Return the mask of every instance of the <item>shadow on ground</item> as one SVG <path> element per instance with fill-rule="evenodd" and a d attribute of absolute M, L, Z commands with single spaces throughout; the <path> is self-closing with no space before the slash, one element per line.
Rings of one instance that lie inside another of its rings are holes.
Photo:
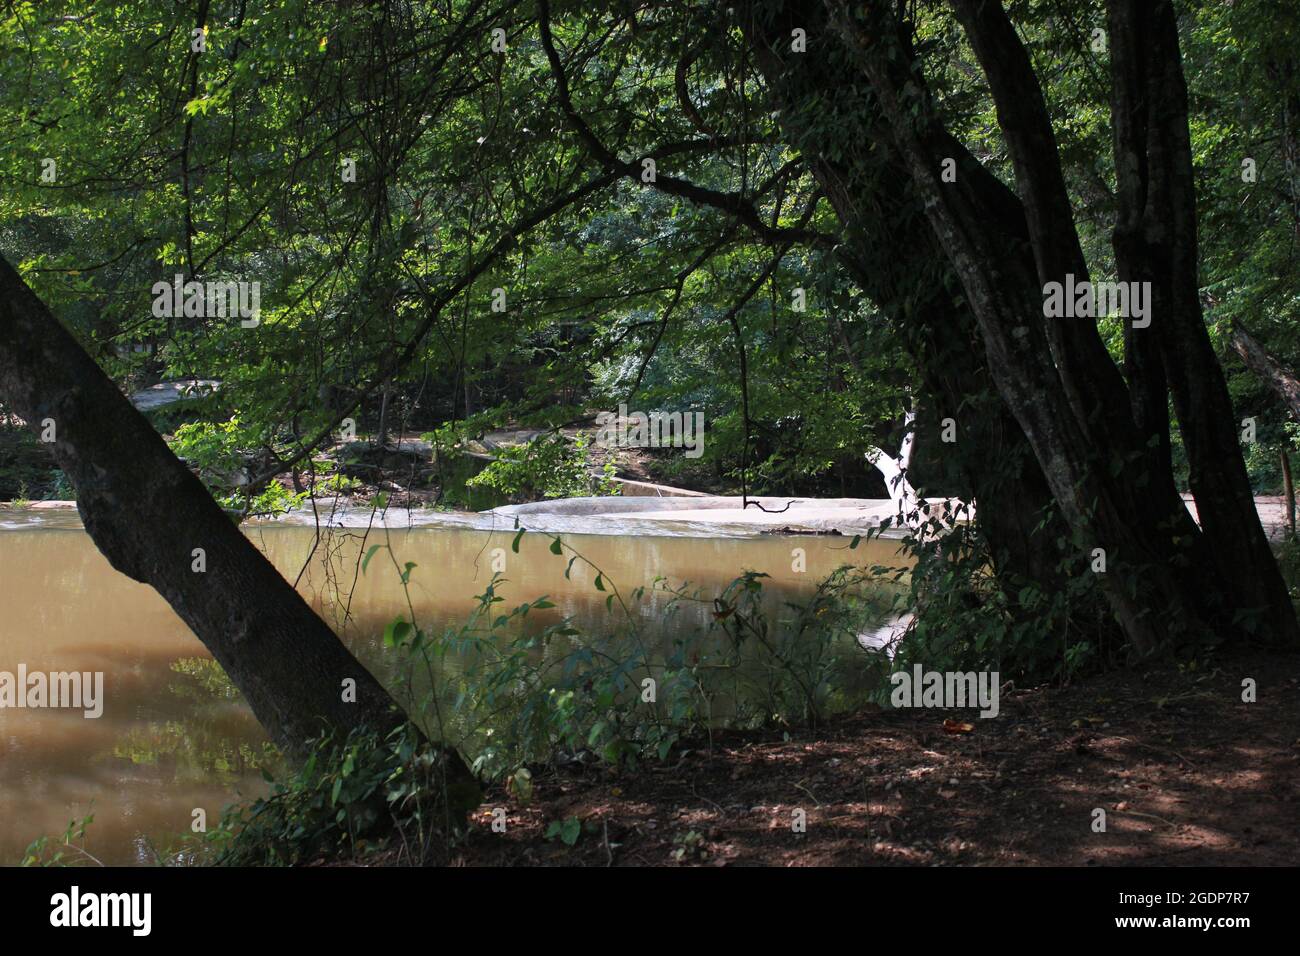
<path fill-rule="evenodd" d="M 1109 675 L 1069 688 L 1003 692 L 1001 714 L 992 720 L 941 710 L 870 711 L 837 721 L 816 732 L 721 734 L 669 762 L 625 774 L 597 767 L 537 773 L 529 806 L 498 790 L 489 795 L 456 862 L 466 865 L 1294 865 L 1300 851 L 1300 656 L 1254 656 L 1220 659 L 1192 670 L 1171 665 Z M 571 817 L 583 821 L 581 835 L 572 847 L 544 836 L 549 823 Z M 973 732 L 954 735 L 944 731 L 944 718 L 970 720 Z M 1249 676 L 1258 683 L 1258 702 L 1242 703 L 1242 681 Z M 494 807 L 507 810 L 506 833 L 491 832 Z M 806 813 L 806 833 L 792 829 L 796 809 Z M 1106 832 L 1093 831 L 1098 807 L 1106 812 Z"/>

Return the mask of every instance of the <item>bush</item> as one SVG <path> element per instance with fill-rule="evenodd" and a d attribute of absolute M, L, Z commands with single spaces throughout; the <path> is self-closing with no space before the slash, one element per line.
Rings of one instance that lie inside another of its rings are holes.
<path fill-rule="evenodd" d="M 1107 665 L 1119 642 L 1095 577 L 1080 559 L 1061 569 L 1062 589 L 1046 594 L 1038 585 L 995 577 L 987 547 L 977 525 L 956 520 L 964 516 L 946 507 L 941 511 L 924 502 L 911 518 L 916 524 L 900 541 L 913 563 L 910 568 L 876 566 L 872 571 L 906 586 L 895 595 L 895 614 L 912 614 L 912 622 L 894 649 L 894 668 L 909 669 L 916 663 L 937 671 L 996 670 L 1004 680 L 1068 682 L 1075 675 Z M 1080 620 L 1095 621 L 1095 629 L 1079 630 Z M 883 692 L 877 699 L 884 703 L 889 695 Z M 880 532 L 894 523 L 887 519 Z"/>
<path fill-rule="evenodd" d="M 427 742 L 409 723 L 385 736 L 359 731 L 340 741 L 325 735 L 313 742 L 310 758 L 286 781 L 275 785 L 272 794 L 247 808 L 229 808 L 220 825 L 206 837 L 207 846 L 216 850 L 216 865 L 292 865 L 322 859 L 345 859 L 390 849 L 397 853 L 396 863 L 423 865 L 442 861 L 455 823 L 448 817 L 442 784 L 440 748 Z"/>
<path fill-rule="evenodd" d="M 401 618 L 388 627 L 384 641 L 405 649 L 408 673 L 424 675 L 425 697 L 411 704 L 423 716 L 430 736 L 449 739 L 474 757 L 473 770 L 492 777 L 508 776 L 527 764 L 586 754 L 614 765 L 666 758 L 679 740 L 724 725 L 749 727 L 808 723 L 863 703 L 888 671 L 888 659 L 862 649 L 856 638 L 863 625 L 879 616 L 879 606 L 861 596 L 868 583 L 861 572 L 845 567 L 823 582 L 808 602 L 778 606 L 763 590 L 763 575 L 748 571 L 717 595 L 656 580 L 651 588 L 668 597 L 662 616 L 672 618 L 687 603 L 706 605 L 709 626 L 677 628 L 674 636 L 655 639 L 643 631 L 637 607 L 648 588 L 638 588 L 625 595 L 595 567 L 594 588 L 605 594 L 610 626 L 587 633 L 568 619 L 538 627 L 536 613 L 556 606 L 544 597 L 505 611 L 498 589 L 505 579 L 495 574 L 467 623 L 438 637 Z M 555 537 L 551 552 L 570 558 L 566 577 L 582 556 Z"/>
<path fill-rule="evenodd" d="M 472 488 L 490 488 L 506 496 L 528 500 L 539 498 L 547 499 L 617 493 L 611 481 L 613 466 L 607 463 L 603 479 L 592 477 L 588 456 L 589 440 L 584 434 L 571 443 L 562 436 L 550 432 L 523 445 L 504 448 L 484 470 L 465 483 Z"/>

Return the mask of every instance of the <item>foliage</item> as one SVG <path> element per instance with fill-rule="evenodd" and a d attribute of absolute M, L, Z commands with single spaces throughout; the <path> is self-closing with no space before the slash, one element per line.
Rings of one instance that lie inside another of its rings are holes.
<path fill-rule="evenodd" d="M 905 530 L 899 542 L 906 560 L 895 566 L 873 566 L 870 572 L 897 585 L 892 612 L 900 619 L 910 617 L 910 624 L 894 639 L 894 668 L 906 670 L 917 662 L 927 669 L 950 672 L 990 670 L 1024 685 L 1047 681 L 1063 683 L 1117 662 L 1123 645 L 1111 621 L 1095 575 L 1081 557 L 1066 559 L 1058 570 L 1059 589 L 1049 592 L 1038 584 L 995 574 L 993 559 L 976 523 L 968 522 L 969 507 L 959 501 L 935 505 L 922 501 L 911 511 L 887 520 L 867 537 L 875 537 L 898 525 Z M 1047 523 L 1045 517 L 1033 534 L 1042 534 Z M 882 691 L 876 698 L 883 703 L 889 694 Z"/>
<path fill-rule="evenodd" d="M 290 511 L 300 506 L 307 496 L 307 492 L 292 493 L 276 480 L 271 480 L 254 493 L 240 487 L 248 482 L 249 447 L 256 439 L 249 429 L 242 427 L 237 415 L 224 422 L 199 421 L 178 425 L 170 443 L 174 453 L 196 470 L 208 485 L 216 491 L 219 503 L 227 508 L 257 514 L 275 514 Z M 327 493 L 337 493 L 357 484 L 333 474 L 320 488 Z M 232 485 L 241 490 L 228 491 Z"/>
<path fill-rule="evenodd" d="M 562 820 L 551 821 L 545 832 L 545 838 L 549 840 L 558 839 L 566 845 L 571 846 L 575 845 L 582 832 L 582 821 L 573 815 Z"/>
<path fill-rule="evenodd" d="M 370 732 L 354 732 L 342 741 L 323 736 L 312 742 L 311 754 L 291 777 L 275 784 L 271 794 L 246 808 L 231 807 L 205 839 L 217 865 L 290 865 L 322 859 L 348 859 L 391 848 L 402 862 L 418 864 L 434 863 L 451 829 L 441 788 L 441 753 L 408 724 L 383 737 Z"/>
<path fill-rule="evenodd" d="M 710 433 L 702 459 L 650 455 L 653 473 L 683 483 L 752 493 L 879 495 L 878 478 L 862 461 L 931 386 L 915 366 L 914 300 L 859 287 L 844 256 L 860 255 L 858 279 L 896 271 L 900 249 L 866 240 L 826 193 L 826 164 L 889 152 L 867 136 L 853 90 L 825 89 L 784 116 L 734 8 L 712 4 L 555 3 L 552 41 L 571 73 L 562 103 L 533 6 L 499 2 L 337 4 L 314 0 L 203 4 L 208 50 L 192 56 L 193 9 L 161 0 L 106 5 L 18 0 L 0 18 L 1 243 L 24 277 L 123 388 L 199 373 L 221 380 L 220 403 L 195 404 L 169 440 L 227 509 L 277 514 L 305 500 L 276 481 L 247 485 L 270 457 L 303 460 L 331 441 L 344 415 L 379 430 L 428 429 L 445 506 L 479 506 L 475 492 L 525 498 L 612 493 L 612 463 L 594 480 L 587 439 L 565 440 L 559 425 L 616 405 L 707 409 Z M 656 582 L 670 614 L 688 603 L 709 607 L 712 625 L 653 647 L 637 622 L 642 588 L 624 597 L 594 568 L 612 614 L 608 631 L 582 634 L 544 598 L 503 611 L 495 577 L 466 626 L 437 636 L 399 618 L 385 636 L 431 684 L 418 710 L 431 731 L 454 731 L 488 774 L 507 774 L 561 750 L 621 764 L 667 755 L 681 736 L 729 723 L 814 722 L 849 704 L 885 663 L 857 648 L 865 575 L 839 571 L 804 606 L 772 607 L 760 576 L 745 571 L 719 595 Z M 1293 368 L 1300 364 L 1300 14 L 1293 3 L 1180 3 L 1198 194 L 1201 295 L 1238 418 L 1259 422 L 1245 460 L 1257 491 L 1278 491 L 1283 453 L 1300 466 L 1300 435 L 1276 397 L 1232 356 L 1229 333 L 1241 323 Z M 893 610 L 916 614 L 893 662 L 945 669 L 993 668 L 1027 680 L 1066 680 L 1116 659 L 1113 623 L 1084 560 L 1062 560 L 1052 589 L 1003 574 L 979 523 L 926 513 L 904 539 L 913 566 L 879 570 L 904 589 Z M 1116 201 L 1107 59 L 1088 45 L 1104 4 L 1007 1 L 1046 98 L 1085 258 L 1096 278 L 1112 276 Z M 420 847 L 436 821 L 408 787 L 426 768 L 408 741 L 322 741 L 318 760 L 244 824 L 277 862 L 359 850 L 392 820 Z M 947 4 L 913 4 L 921 63 L 945 124 L 1005 184 L 1016 174 L 977 58 Z M 175 275 L 258 281 L 264 305 L 255 329 L 219 316 L 155 315 L 151 288 Z M 22 433 L 0 467 L 5 495 L 72 497 Z M 466 481 L 456 454 L 473 437 L 510 421 L 544 430 Z M 963 466 L 995 452 L 958 442 L 911 476 L 938 494 L 963 494 Z M 699 202 L 611 170 L 587 139 L 622 157 L 658 156 L 662 175 L 721 201 Z M 878 192 L 899 187 L 885 162 L 876 180 L 853 183 L 854 215 L 872 218 Z M 358 479 L 327 468 L 314 492 L 356 492 Z M 169 744 L 133 738 L 124 751 L 151 760 Z M 997 415 L 992 393 L 961 395 L 965 407 Z M 1114 356 L 1125 348 L 1118 321 L 1099 323 Z M 433 662 L 454 660 L 452 686 L 433 686 Z M 1171 429 L 1177 480 L 1186 482 L 1186 449 Z M 508 55 L 487 52 L 498 23 L 509 33 Z M 912 283 L 941 285 L 948 277 L 938 261 Z M 1294 541 L 1281 554 L 1296 595 Z M 780 5 L 761 1 L 750 10 L 760 20 Z M 570 109 L 585 117 L 588 135 L 576 135 Z M 643 680 L 655 681 L 656 700 L 641 702 Z"/>
<path fill-rule="evenodd" d="M 601 477 L 593 478 L 588 460 L 589 438 L 581 433 L 571 442 L 561 435 L 551 433 L 540 436 L 522 445 L 505 447 L 498 452 L 498 457 L 481 472 L 465 483 L 472 488 L 491 488 L 506 496 L 525 500 L 562 498 L 595 494 L 616 494 L 616 487 L 610 480 L 614 467 L 608 462 Z"/>
<path fill-rule="evenodd" d="M 665 760 L 679 740 L 723 726 L 764 726 L 809 723 L 860 704 L 887 669 L 887 661 L 860 648 L 856 634 L 880 612 L 861 573 L 845 567 L 822 582 L 807 602 L 777 605 L 763 593 L 762 575 L 748 571 L 716 595 L 660 579 L 625 595 L 595 566 L 593 588 L 606 595 L 608 626 L 586 633 L 570 619 L 546 620 L 554 604 L 544 597 L 505 610 L 499 589 L 506 579 L 495 574 L 467 623 L 434 636 L 412 621 L 398 617 L 385 632 L 385 643 L 405 650 L 409 672 L 424 675 L 423 694 L 412 700 L 412 712 L 422 714 L 429 734 L 450 740 L 474 758 L 474 771 L 493 777 L 508 776 L 527 764 L 587 756 L 613 764 L 634 766 L 647 758 Z M 658 643 L 645 632 L 636 607 L 655 591 L 661 617 L 673 621 L 688 603 L 707 607 L 710 623 L 701 630 L 681 621 Z M 554 537 L 550 553 L 567 560 L 566 577 L 584 556 Z"/>
<path fill-rule="evenodd" d="M 27 848 L 20 863 L 24 867 L 61 867 L 85 865 L 102 865 L 85 848 L 87 830 L 94 821 L 93 811 L 81 818 L 70 820 L 66 829 L 56 842 L 46 835 L 37 838 Z"/>

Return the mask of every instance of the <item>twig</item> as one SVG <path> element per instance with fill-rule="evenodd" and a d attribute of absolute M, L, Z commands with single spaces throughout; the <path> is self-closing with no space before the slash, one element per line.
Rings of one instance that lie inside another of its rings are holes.
<path fill-rule="evenodd" d="M 812 792 L 800 782 L 796 782 L 794 786 L 806 793 L 811 797 L 818 808 L 821 806 L 820 802 Z"/>
<path fill-rule="evenodd" d="M 1172 754 L 1188 765 L 1195 767 L 1195 763 L 1187 758 L 1179 752 L 1169 749 L 1161 748 L 1125 737 L 1115 736 L 1108 738 L 1123 741 L 1161 753 Z"/>
<path fill-rule="evenodd" d="M 691 789 L 692 794 L 699 800 L 707 803 L 716 808 L 719 812 L 725 815 L 726 811 L 721 805 L 710 799 L 699 794 L 694 784 L 692 784 Z"/>
<path fill-rule="evenodd" d="M 1151 819 L 1158 821 L 1172 828 L 1177 828 L 1179 825 L 1155 815 L 1130 810 L 1116 811 L 1116 812 L 1129 815 Z"/>

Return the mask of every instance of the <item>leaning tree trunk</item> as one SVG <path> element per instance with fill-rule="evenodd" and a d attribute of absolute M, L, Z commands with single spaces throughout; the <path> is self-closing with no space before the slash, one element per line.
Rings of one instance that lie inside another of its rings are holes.
<path fill-rule="evenodd" d="M 1296 422 L 1300 424 L 1300 377 L 1242 327 L 1234 322 L 1230 340 L 1233 348 L 1248 368 L 1275 392 L 1286 405 Z"/>
<path fill-rule="evenodd" d="M 77 491 L 77 504 L 87 532 L 115 569 L 157 590 L 213 655 L 245 698 L 273 740 L 291 753 L 302 754 L 308 741 L 323 731 L 347 732 L 364 728 L 384 733 L 407 721 L 396 702 L 219 507 L 201 484 L 8 264 L 0 256 L 0 399 L 36 432 L 53 426 L 52 454 Z M 457 753 L 447 748 L 444 761 L 450 806 L 460 812 L 477 803 L 477 783 Z"/>

